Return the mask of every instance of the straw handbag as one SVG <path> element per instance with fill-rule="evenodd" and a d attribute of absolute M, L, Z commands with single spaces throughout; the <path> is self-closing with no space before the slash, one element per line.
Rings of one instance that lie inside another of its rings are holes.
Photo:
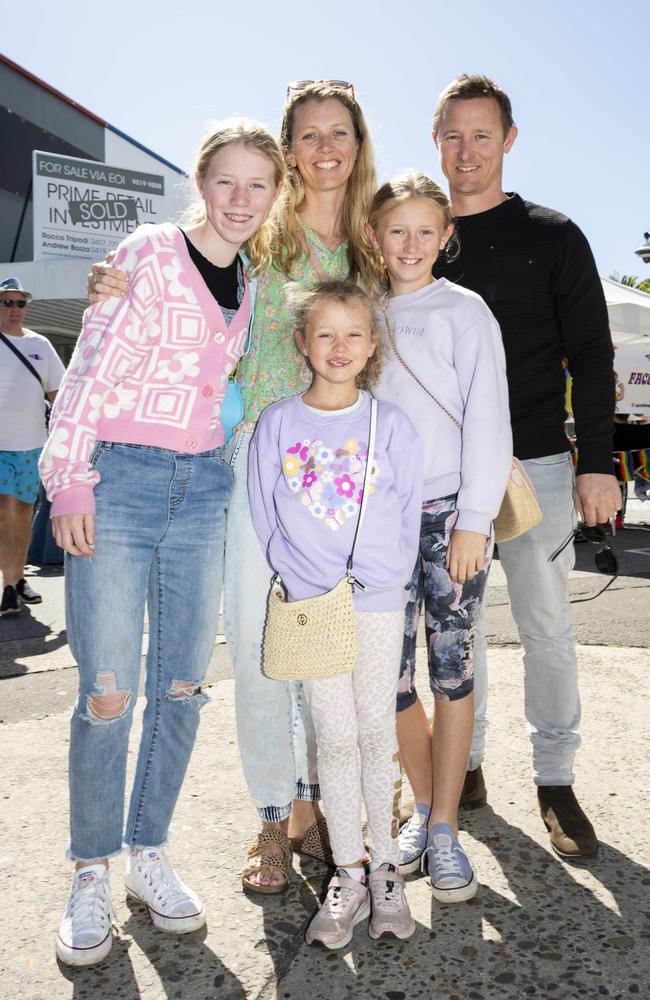
<path fill-rule="evenodd" d="M 499 543 L 513 539 L 525 533 L 542 522 L 542 513 L 538 503 L 534 487 L 520 460 L 513 456 L 511 469 L 507 483 L 501 507 L 494 521 L 495 542 Z"/>
<path fill-rule="evenodd" d="M 500 543 L 520 536 L 541 522 L 542 516 L 533 485 L 519 459 L 513 456 L 512 464 L 501 507 L 493 523 L 496 543 Z M 462 431 L 462 425 L 439 401 L 423 383 L 407 364 L 399 353 L 386 307 L 382 309 L 391 346 L 400 364 L 414 380 L 444 412 L 458 429 Z"/>
<path fill-rule="evenodd" d="M 281 680 L 299 680 L 327 677 L 352 672 L 357 658 L 356 625 L 353 598 L 354 586 L 364 587 L 352 574 L 354 551 L 365 512 L 368 492 L 367 485 L 373 462 L 376 431 L 376 400 L 371 399 L 369 440 L 359 513 L 354 537 L 344 576 L 334 588 L 320 596 L 289 602 L 278 574 L 273 577 L 268 598 L 263 644 L 263 672 L 269 678 Z"/>

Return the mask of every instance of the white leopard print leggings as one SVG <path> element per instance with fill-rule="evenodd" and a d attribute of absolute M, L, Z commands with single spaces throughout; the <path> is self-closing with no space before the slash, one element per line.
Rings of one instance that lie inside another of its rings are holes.
<path fill-rule="evenodd" d="M 397 838 L 401 780 L 401 774 L 397 744 L 395 703 L 404 631 L 404 611 L 389 612 L 356 612 L 358 652 L 355 670 L 349 674 L 302 682 L 317 734 L 318 750 L 318 773 L 335 863 L 339 866 L 350 865 L 365 855 L 361 818 L 362 794 L 368 822 L 368 837 L 371 860 L 379 864 L 386 862 L 399 866 Z"/>

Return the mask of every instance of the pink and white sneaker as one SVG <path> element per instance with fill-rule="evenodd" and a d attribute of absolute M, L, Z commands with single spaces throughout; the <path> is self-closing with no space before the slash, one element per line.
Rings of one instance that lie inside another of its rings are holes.
<path fill-rule="evenodd" d="M 330 881 L 324 902 L 308 926 L 305 935 L 307 944 L 319 943 L 330 949 L 339 949 L 345 947 L 352 939 L 354 927 L 369 916 L 370 910 L 369 892 L 366 885 L 353 878 L 349 877 L 345 869 L 338 869 Z"/>
<path fill-rule="evenodd" d="M 404 887 L 404 878 L 391 863 L 385 863 L 369 875 L 369 886 L 372 913 L 369 928 L 370 938 L 377 939 L 384 934 L 405 940 L 415 932 L 416 924 L 411 915 Z"/>

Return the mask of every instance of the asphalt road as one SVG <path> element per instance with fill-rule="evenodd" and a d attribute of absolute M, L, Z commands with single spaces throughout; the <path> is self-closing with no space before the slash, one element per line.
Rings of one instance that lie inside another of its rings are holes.
<path fill-rule="evenodd" d="M 73 657 L 67 645 L 65 624 L 62 569 L 34 569 L 31 576 L 32 585 L 44 594 L 44 604 L 25 609 L 18 617 L 0 619 L 0 683 L 0 716 L 0 724 L 46 717 L 72 707 L 76 696 L 77 680 Z M 608 541 L 619 561 L 619 576 L 607 591 L 593 600 L 583 600 L 594 595 L 609 579 L 597 571 L 593 560 L 598 546 L 583 542 L 575 545 L 576 566 L 570 577 L 575 639 L 581 645 L 628 647 L 648 647 L 650 638 L 650 525 L 643 527 L 646 504 L 632 505 L 630 526 Z M 487 601 L 486 631 L 489 645 L 495 647 L 518 646 L 519 638 L 510 610 L 504 574 L 496 559 L 491 570 Z M 208 674 L 208 683 L 214 683 L 232 675 L 225 640 L 219 635 Z M 420 633 L 419 644 L 425 644 Z"/>

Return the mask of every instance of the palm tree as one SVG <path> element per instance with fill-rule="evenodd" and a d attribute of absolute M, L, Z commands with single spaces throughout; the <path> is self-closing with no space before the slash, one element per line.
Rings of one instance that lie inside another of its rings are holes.
<path fill-rule="evenodd" d="M 619 276 L 619 272 L 615 271 L 608 275 L 610 279 L 622 285 L 636 289 L 646 293 L 650 293 L 650 278 L 640 280 L 638 276 L 631 276 L 625 275 Z"/>

